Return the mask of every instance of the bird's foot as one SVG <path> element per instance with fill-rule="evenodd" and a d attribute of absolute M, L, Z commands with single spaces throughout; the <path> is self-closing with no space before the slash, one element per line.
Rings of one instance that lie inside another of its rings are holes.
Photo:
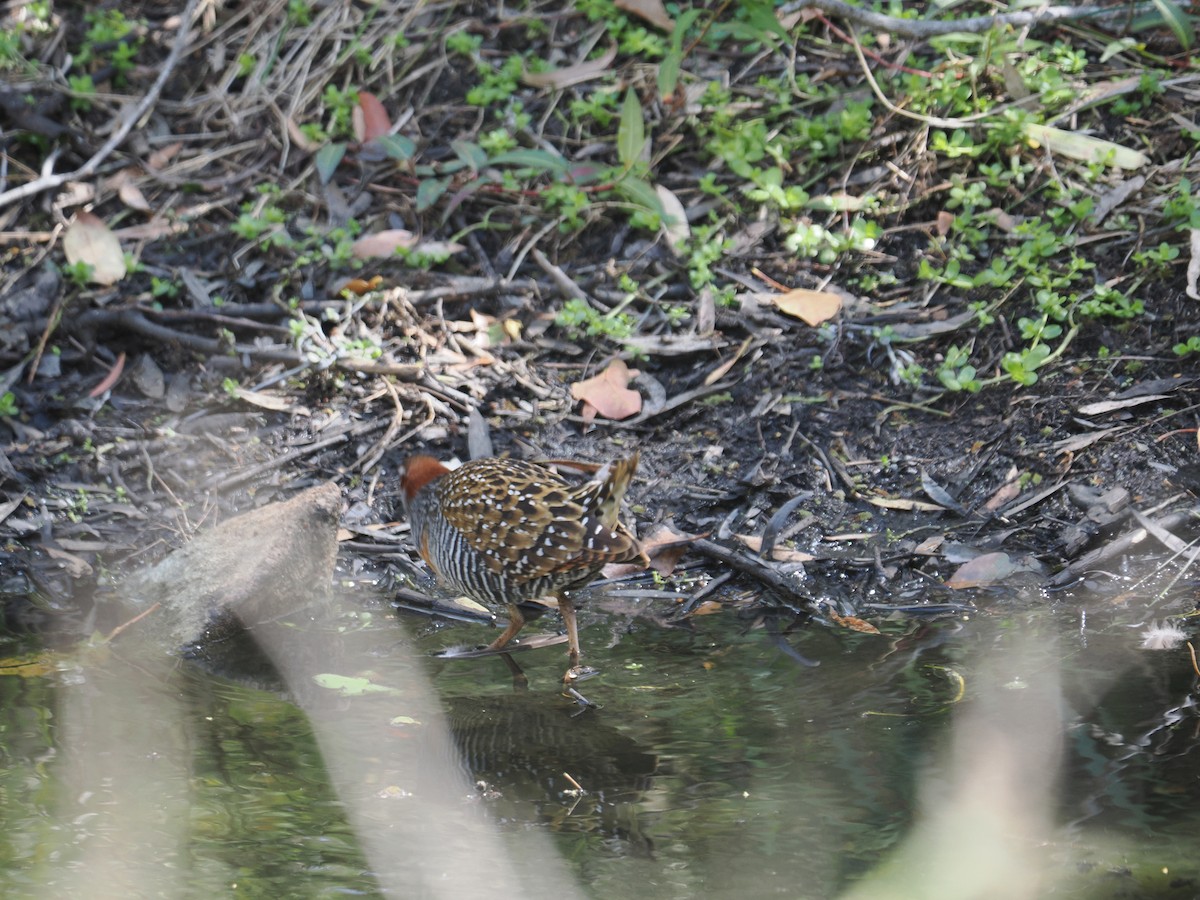
<path fill-rule="evenodd" d="M 581 707 L 580 712 L 588 708 L 602 708 L 597 704 L 591 701 L 579 692 L 575 686 L 578 682 L 586 680 L 599 674 L 599 670 L 589 666 L 576 665 L 571 667 L 564 675 L 562 695 L 575 701 Z"/>

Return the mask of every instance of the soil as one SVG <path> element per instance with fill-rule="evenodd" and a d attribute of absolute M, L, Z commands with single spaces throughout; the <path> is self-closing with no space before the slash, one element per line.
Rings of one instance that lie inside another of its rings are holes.
<path fill-rule="evenodd" d="M 1132 321 L 1087 320 L 1065 354 L 1027 388 L 1001 381 L 977 394 L 952 394 L 903 378 L 906 358 L 931 364 L 973 325 L 941 337 L 936 328 L 966 310 L 971 297 L 942 293 L 932 303 L 912 274 L 923 247 L 909 232 L 917 223 L 928 234 L 935 202 L 916 203 L 894 220 L 878 251 L 895 259 L 900 283 L 879 296 L 847 291 L 837 318 L 817 329 L 743 293 L 741 309 L 726 309 L 688 286 L 683 264 L 662 239 L 606 218 L 571 239 L 531 218 L 530 210 L 479 196 L 432 216 L 413 207 L 413 183 L 367 155 L 321 186 L 307 157 L 283 151 L 284 134 L 220 121 L 219 108 L 189 108 L 190 85 L 216 78 L 206 55 L 168 84 L 147 132 L 105 165 L 106 179 L 166 143 L 143 138 L 213 131 L 204 152 L 255 141 L 186 183 L 214 205 L 186 222 L 185 231 L 124 239 L 141 268 L 113 287 L 81 287 L 58 273 L 63 202 L 48 213 L 31 198 L 4 209 L 0 358 L 16 412 L 0 416 L 0 593 L 9 629 L 85 633 L 107 619 L 102 588 L 118 573 L 145 564 L 222 518 L 332 479 L 344 489 L 344 570 L 409 569 L 395 491 L 397 462 L 414 451 L 466 460 L 475 451 L 601 462 L 639 449 L 641 462 L 627 514 L 644 536 L 663 523 L 736 552 L 742 564 L 719 593 L 704 586 L 733 571 L 727 562 L 692 548 L 668 575 L 680 593 L 662 615 L 683 619 L 712 602 L 813 614 L 828 628 L 900 614 L 945 613 L 987 601 L 992 588 L 1024 585 L 1045 602 L 1082 577 L 1095 591 L 1118 592 L 1112 574 L 1135 549 L 1138 571 L 1152 571 L 1174 542 L 1192 539 L 1195 517 L 1178 517 L 1176 529 L 1106 559 L 1103 548 L 1156 517 L 1194 509 L 1197 385 L 1193 365 L 1171 352 L 1174 344 L 1200 332 L 1197 304 L 1186 297 L 1183 265 L 1168 268 Z M 494 212 L 496 229 L 468 231 L 463 252 L 428 273 L 373 259 L 359 275 L 383 280 L 375 291 L 338 295 L 348 273 L 237 234 L 230 226 L 265 186 L 277 190 L 294 234 L 306 223 L 327 230 L 359 203 L 376 224 L 398 223 L 440 241 Z M 658 303 L 636 308 L 641 345 L 576 334 L 554 320 L 566 301 L 562 275 L 602 306 L 620 302 L 620 276 L 663 280 L 662 301 L 684 308 L 682 326 L 671 326 Z M 620 358 L 633 368 L 643 411 L 622 421 L 585 417 L 570 388 Z M 411 85 L 386 99 L 392 110 L 438 105 L 437 140 L 445 144 L 479 127 L 461 98 L 471 85 L 448 69 L 419 97 Z M 809 285 L 847 272 L 795 259 L 768 230 L 727 276 L 746 284 L 764 267 L 779 281 Z M 110 116 L 78 113 L 67 166 L 79 165 L 101 144 Z M 158 208 L 180 203 L 179 184 L 142 172 L 139 182 Z M 109 182 L 97 182 L 96 211 L 125 216 Z M 164 29 L 152 55 L 164 58 L 172 31 L 148 8 L 126 10 Z M 1097 251 L 1098 272 L 1119 272 L 1127 248 Z M 738 537 L 762 537 L 774 533 L 774 551 L 763 558 Z M 11 150 L 31 172 L 39 169 L 35 142 Z M 986 348 L 990 376 L 1016 340 Z M 174 296 L 153 296 L 157 276 L 185 286 Z M 665 180 L 676 189 L 697 175 L 682 165 Z M 355 339 L 382 351 L 373 359 L 344 349 Z M 299 310 L 307 316 L 298 351 L 292 337 Z M 955 581 L 961 565 L 984 558 Z"/>

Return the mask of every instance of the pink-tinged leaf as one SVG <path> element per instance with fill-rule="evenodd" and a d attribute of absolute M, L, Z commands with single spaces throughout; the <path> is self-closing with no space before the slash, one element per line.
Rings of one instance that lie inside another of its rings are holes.
<path fill-rule="evenodd" d="M 830 319 L 841 310 L 841 298 L 835 293 L 802 289 L 793 289 L 785 293 L 773 296 L 772 301 L 781 312 L 801 319 L 811 326 L 816 326 Z"/>
<path fill-rule="evenodd" d="M 641 18 L 658 28 L 668 33 L 673 31 L 675 26 L 674 21 L 667 12 L 661 0 L 615 0 L 616 7 Z"/>
<path fill-rule="evenodd" d="M 384 258 L 392 256 L 398 248 L 410 249 L 418 243 L 418 238 L 413 233 L 403 229 L 393 229 L 362 236 L 353 243 L 353 254 L 357 259 Z"/>
<path fill-rule="evenodd" d="M 361 143 L 366 143 L 389 133 L 391 126 L 389 117 L 380 100 L 369 92 L 359 91 L 358 96 L 359 105 L 355 108 L 353 118 L 356 137 Z"/>
<path fill-rule="evenodd" d="M 106 286 L 114 284 L 125 276 L 126 271 L 124 255 L 118 239 L 100 218 L 89 212 L 79 212 L 64 236 L 63 245 L 67 261 L 72 264 L 83 263 L 91 266 L 90 282 Z"/>
<path fill-rule="evenodd" d="M 979 555 L 961 566 L 946 583 L 947 587 L 958 589 L 996 584 L 1020 569 L 1008 554 L 1001 552 L 991 552 Z"/>
<path fill-rule="evenodd" d="M 609 71 L 617 52 L 614 44 L 601 56 L 576 65 L 545 72 L 531 73 L 527 72 L 522 75 L 522 80 L 530 86 L 560 89 L 586 82 L 600 77 Z"/>
<path fill-rule="evenodd" d="M 642 410 L 642 398 L 636 390 L 628 388 L 629 380 L 639 373 L 635 370 L 630 370 L 622 360 L 615 360 L 599 374 L 589 379 L 571 385 L 572 398 L 585 402 L 585 419 L 587 415 L 586 405 L 590 405 L 597 414 L 612 420 L 621 420 L 637 414 Z"/>

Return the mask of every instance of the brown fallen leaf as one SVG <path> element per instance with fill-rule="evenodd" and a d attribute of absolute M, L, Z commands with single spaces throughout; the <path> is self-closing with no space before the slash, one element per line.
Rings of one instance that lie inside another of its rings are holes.
<path fill-rule="evenodd" d="M 528 85 L 535 87 L 547 87 L 555 89 L 561 89 L 589 81 L 599 77 L 608 72 L 618 49 L 613 45 L 601 56 L 575 65 L 549 71 L 536 73 L 524 72 L 521 79 Z"/>
<path fill-rule="evenodd" d="M 830 292 L 805 289 L 792 289 L 785 293 L 773 296 L 772 301 L 781 312 L 801 319 L 811 326 L 816 326 L 830 319 L 840 311 L 842 302 L 840 296 Z"/>
<path fill-rule="evenodd" d="M 981 554 L 960 566 L 946 583 L 947 587 L 959 589 L 989 585 L 997 583 L 1021 569 L 1006 552 L 990 552 Z"/>
<path fill-rule="evenodd" d="M 817 558 L 804 552 L 777 545 L 772 550 L 770 558 L 775 561 L 793 563 L 801 563 L 813 561 Z M 761 553 L 762 545 L 762 536 L 735 534 L 734 537 L 747 548 L 756 553 Z"/>
<path fill-rule="evenodd" d="M 830 611 L 829 616 L 835 623 L 839 625 L 861 633 L 874 634 L 880 634 L 880 631 L 873 625 L 857 617 L 851 616 L 842 616 L 834 612 Z"/>
<path fill-rule="evenodd" d="M 714 600 L 706 600 L 701 603 L 687 615 L 691 617 L 715 614 L 722 611 L 722 604 Z"/>
<path fill-rule="evenodd" d="M 359 259 L 378 258 L 384 258 L 392 256 L 398 248 L 413 248 L 418 242 L 418 237 L 411 232 L 403 229 L 390 229 L 362 236 L 354 242 L 352 250 L 354 256 Z"/>
<path fill-rule="evenodd" d="M 637 16 L 668 33 L 673 31 L 675 26 L 674 21 L 667 12 L 661 0 L 615 0 L 615 4 L 619 9 Z"/>
<path fill-rule="evenodd" d="M 367 280 L 360 278 L 354 278 L 350 279 L 341 285 L 335 293 L 335 295 L 340 295 L 343 291 L 347 291 L 355 295 L 360 296 L 377 289 L 383 284 L 383 278 L 378 274 Z"/>
<path fill-rule="evenodd" d="M 99 217 L 89 212 L 80 211 L 63 236 L 63 248 L 67 259 L 70 264 L 84 263 L 91 266 L 91 273 L 88 280 L 92 283 L 107 286 L 114 284 L 125 276 L 126 270 L 124 255 L 117 237 Z"/>
<path fill-rule="evenodd" d="M 637 414 L 642 410 L 642 397 L 636 390 L 628 388 L 629 380 L 638 374 L 637 370 L 631 370 L 618 358 L 596 376 L 571 385 L 572 398 L 585 402 L 584 418 L 588 417 L 587 406 L 593 407 L 594 413 L 613 420 L 621 420 Z"/>
<path fill-rule="evenodd" d="M 362 91 L 358 92 L 358 105 L 352 110 L 352 122 L 356 138 L 362 143 L 366 143 L 389 133 L 391 126 L 390 119 L 381 101 L 372 93 Z"/>

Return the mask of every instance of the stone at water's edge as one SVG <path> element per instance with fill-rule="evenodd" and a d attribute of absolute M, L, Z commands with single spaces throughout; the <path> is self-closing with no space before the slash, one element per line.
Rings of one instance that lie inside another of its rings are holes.
<path fill-rule="evenodd" d="M 201 643 L 215 631 L 225 631 L 233 618 L 246 627 L 330 599 L 337 548 L 336 535 L 342 496 L 337 484 L 329 482 L 301 492 L 287 501 L 271 504 L 228 520 L 201 535 L 156 564 L 125 579 L 117 593 L 133 611 L 131 617 L 157 603 L 160 607 L 135 624 L 117 640 L 133 638 L 155 644 L 170 654 L 184 646 Z"/>

